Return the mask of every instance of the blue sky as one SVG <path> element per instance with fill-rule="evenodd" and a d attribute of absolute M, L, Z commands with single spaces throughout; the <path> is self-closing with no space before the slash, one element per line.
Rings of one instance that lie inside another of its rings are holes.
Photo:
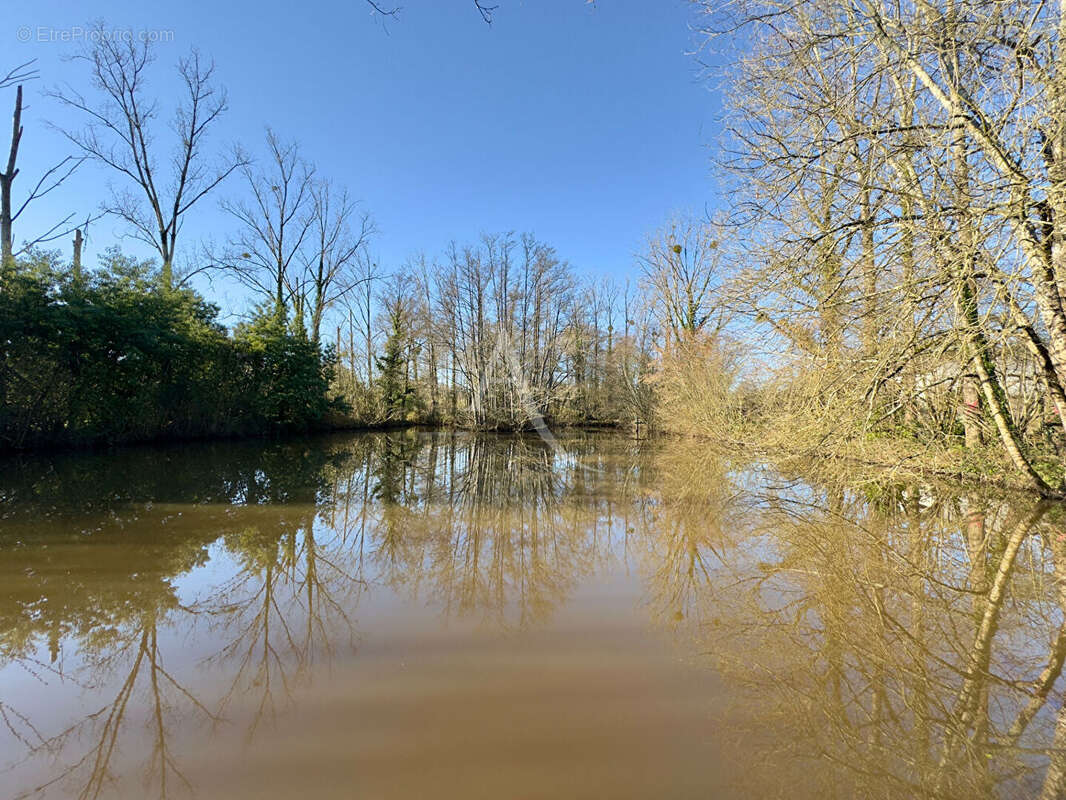
<path fill-rule="evenodd" d="M 562 256 L 584 271 L 622 276 L 632 273 L 634 256 L 646 235 L 672 211 L 713 209 L 719 200 L 710 162 L 718 136 L 719 98 L 708 86 L 692 56 L 691 6 L 678 0 L 500 0 L 493 25 L 485 26 L 470 0 L 405 0 L 400 18 L 382 23 L 362 0 L 302 5 L 192 0 L 156 10 L 121 0 L 94 2 L 90 10 L 72 11 L 68 1 L 19 2 L 5 16 L 7 62 L 37 58 L 41 79 L 29 86 L 21 180 L 24 186 L 66 146 L 44 121 L 68 126 L 73 120 L 41 91 L 64 82 L 86 89 L 85 68 L 64 59 L 75 46 L 46 40 L 100 18 L 115 28 L 173 31 L 172 41 L 159 44 L 152 78 L 166 118 L 172 105 L 173 63 L 192 46 L 213 57 L 230 99 L 230 111 L 213 136 L 216 147 L 240 140 L 253 155 L 261 151 L 264 127 L 268 124 L 284 137 L 297 139 L 320 172 L 347 186 L 373 215 L 380 231 L 372 246 L 382 264 L 397 265 L 418 250 L 437 255 L 449 240 L 469 241 L 485 231 L 530 230 L 555 245 Z M 67 186 L 38 203 L 23 219 L 15 238 L 31 235 L 72 210 L 84 214 L 99 206 L 111 176 L 92 165 Z M 226 220 L 217 210 L 218 197 L 240 194 L 236 179 L 195 209 L 183 233 L 186 256 L 202 237 L 225 238 Z M 113 243 L 124 233 L 116 221 L 104 220 L 91 230 L 91 252 Z M 226 295 L 224 305 L 241 306 L 241 297 Z M 126 250 L 144 252 L 128 240 Z"/>

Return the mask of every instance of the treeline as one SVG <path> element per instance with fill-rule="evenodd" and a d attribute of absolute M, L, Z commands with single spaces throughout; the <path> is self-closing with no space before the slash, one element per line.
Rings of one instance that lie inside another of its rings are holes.
<path fill-rule="evenodd" d="M 77 269 L 55 252 L 31 251 L 0 272 L 0 389 L 0 443 L 7 449 L 302 431 L 324 428 L 432 424 L 516 431 L 541 422 L 569 425 L 627 425 L 650 420 L 654 334 L 642 296 L 636 290 L 583 278 L 548 245 L 531 236 L 486 235 L 478 245 L 451 248 L 439 263 L 420 259 L 388 275 L 372 264 L 331 318 L 333 330 L 317 340 L 288 302 L 260 307 L 248 320 L 228 329 L 219 322 L 219 309 L 190 288 L 168 286 L 156 262 L 129 258 L 116 248 L 107 252 L 96 270 Z"/>
<path fill-rule="evenodd" d="M 38 132 L 23 129 L 24 85 L 39 79 L 32 62 L 16 66 L 0 82 L 13 96 L 13 131 L 0 194 L 0 449 L 348 427 L 425 423 L 511 430 L 550 424 L 612 424 L 648 422 L 652 413 L 649 375 L 658 331 L 649 323 L 649 305 L 640 288 L 590 280 L 533 235 L 491 234 L 470 245 L 450 244 L 436 260 L 420 256 L 402 267 L 378 264 L 368 251 L 376 229 L 371 215 L 292 142 L 268 127 L 259 156 L 212 139 L 229 106 L 212 62 L 194 50 L 177 61 L 173 117 L 160 119 L 153 44 L 99 30 L 73 59 L 84 68 L 83 82 L 43 92 L 73 120 L 60 130 L 72 151 L 39 176 L 22 176 L 19 157 Z M 108 197 L 68 197 L 71 212 L 46 231 L 27 234 L 20 221 L 25 210 L 46 195 L 61 196 L 67 177 L 90 164 L 108 176 Z M 154 252 L 154 260 L 140 262 L 111 249 L 96 270 L 81 263 L 89 228 L 100 217 L 119 223 L 127 236 Z M 221 324 L 220 309 L 192 288 L 198 277 L 242 289 L 255 308 L 230 331 Z M 214 202 L 227 226 L 221 241 L 191 242 L 185 232 L 190 215 Z M 73 240 L 69 261 L 51 246 Z"/>
<path fill-rule="evenodd" d="M 421 257 L 402 267 L 381 267 L 368 252 L 376 228 L 370 215 L 300 151 L 299 145 L 268 128 L 260 157 L 213 143 L 210 137 L 229 106 L 211 62 L 194 51 L 178 61 L 177 111 L 168 124 L 158 119 L 158 99 L 151 91 L 155 55 L 150 43 L 101 35 L 74 59 L 84 66 L 87 89 L 65 87 L 44 93 L 80 121 L 61 131 L 73 150 L 37 179 L 19 176 L 19 154 L 36 132 L 23 130 L 24 85 L 38 78 L 31 62 L 0 78 L 0 89 L 13 89 L 14 126 L 6 172 L 0 173 L 0 449 L 68 445 L 418 423 L 518 430 L 543 420 L 577 424 L 612 424 L 647 417 L 649 393 L 642 380 L 651 363 L 649 330 L 640 323 L 638 291 L 589 281 L 533 235 L 491 235 L 466 248 L 452 244 L 436 262 Z M 48 193 L 59 197 L 69 175 L 91 163 L 109 176 L 110 193 L 96 209 L 79 196 L 68 199 L 74 211 L 43 233 L 26 236 L 19 220 L 25 209 Z M 86 231 L 99 216 L 121 223 L 129 237 L 154 250 L 155 259 L 139 261 L 111 248 L 95 269 L 81 263 Z M 243 322 L 226 330 L 218 308 L 191 287 L 198 276 L 242 288 L 254 306 Z M 190 242 L 184 232 L 190 213 L 212 199 L 228 224 L 222 242 Z M 69 258 L 49 247 L 65 240 L 74 244 Z"/>
<path fill-rule="evenodd" d="M 443 258 L 432 262 L 420 257 L 390 276 L 366 272 L 363 287 L 336 328 L 338 351 L 337 387 L 359 418 L 371 421 L 401 421 L 455 424 L 481 428 L 520 429 L 542 420 L 566 424 L 618 424 L 648 417 L 650 394 L 643 380 L 651 367 L 649 330 L 637 320 L 641 301 L 636 292 L 608 281 L 595 282 L 581 276 L 548 245 L 531 235 L 485 235 L 477 245 L 449 245 Z"/>

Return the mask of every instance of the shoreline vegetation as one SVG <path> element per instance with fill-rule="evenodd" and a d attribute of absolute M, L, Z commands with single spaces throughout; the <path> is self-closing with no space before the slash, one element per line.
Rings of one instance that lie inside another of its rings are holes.
<path fill-rule="evenodd" d="M 468 248 L 456 268 L 509 272 L 536 286 L 528 303 L 512 282 L 490 298 L 485 277 L 474 275 L 473 285 L 445 270 L 432 275 L 440 292 L 484 292 L 477 302 L 526 303 L 527 309 L 501 311 L 510 330 L 501 334 L 502 320 L 482 311 L 480 319 L 463 320 L 461 302 L 446 297 L 432 301 L 457 312 L 440 327 L 441 309 L 417 305 L 409 287 L 418 287 L 418 278 L 396 277 L 367 302 L 380 301 L 385 311 L 368 317 L 364 351 L 358 349 L 359 330 L 339 331 L 335 342 L 314 342 L 305 325 L 285 307 L 264 309 L 228 330 L 219 322 L 219 310 L 191 289 L 167 287 L 153 262 L 133 260 L 115 249 L 108 252 L 97 270 L 75 272 L 54 253 L 35 252 L 0 273 L 0 340 L 3 344 L 0 452 L 164 441 L 265 436 L 336 430 L 370 430 L 411 426 L 451 427 L 503 431 L 532 430 L 534 416 L 556 426 L 616 427 L 632 416 L 632 397 L 646 394 L 639 375 L 630 380 L 625 374 L 650 362 L 612 334 L 582 323 L 577 304 L 585 298 L 570 267 L 559 262 L 550 249 L 524 237 L 530 255 L 521 268 L 492 260 L 493 238 L 482 249 Z"/>
<path fill-rule="evenodd" d="M 972 415 L 952 417 L 953 394 L 942 395 L 930 409 L 946 422 L 935 435 L 899 424 L 871 425 L 844 407 L 825 402 L 825 375 L 798 379 L 790 374 L 777 380 L 749 381 L 744 374 L 743 358 L 749 343 L 722 335 L 675 346 L 672 352 L 661 353 L 648 377 L 654 391 L 655 429 L 666 435 L 703 442 L 708 449 L 771 465 L 784 475 L 816 475 L 833 484 L 857 489 L 873 486 L 935 484 L 986 489 L 999 493 L 1036 495 L 1046 499 L 1066 499 L 1062 486 L 1061 427 L 1037 417 L 1027 432 L 1026 457 L 1046 480 L 1042 489 L 1034 486 L 1028 474 L 1015 466 L 983 422 L 980 438 L 967 444 L 965 424 L 973 424 Z"/>
<path fill-rule="evenodd" d="M 414 424 L 522 431 L 541 419 L 560 426 L 610 424 L 685 436 L 778 461 L 803 460 L 860 480 L 928 477 L 1020 489 L 1041 497 L 1066 500 L 1066 104 L 1057 7 L 907 7 L 868 1 L 842 15 L 832 0 L 784 4 L 748 0 L 727 6 L 697 1 L 696 35 L 710 44 L 743 43 L 721 76 L 727 89 L 720 165 L 726 185 L 717 212 L 668 218 L 637 256 L 639 275 L 633 282 L 590 278 L 535 235 L 499 232 L 383 267 L 370 255 L 374 220 L 293 143 L 269 128 L 256 153 L 217 146 L 210 136 L 228 106 L 210 61 L 194 51 L 175 65 L 187 91 L 169 128 L 156 115 L 151 44 L 102 39 L 77 56 L 88 86 L 45 93 L 85 123 L 63 132 L 73 151 L 13 202 L 17 155 L 34 137 L 20 126 L 24 84 L 37 78 L 31 64 L 14 68 L 0 83 L 13 94 L 15 125 L 7 171 L 0 175 L 0 450 Z M 156 254 L 147 261 L 108 249 L 94 271 L 81 266 L 84 223 L 15 245 L 20 211 L 84 164 L 94 164 L 115 181 L 99 210 Z M 181 234 L 187 214 L 212 202 L 229 226 L 225 242 L 195 247 Z M 219 308 L 191 287 L 217 284 L 242 290 L 253 310 L 226 328 Z M 46 247 L 73 234 L 73 258 Z"/>

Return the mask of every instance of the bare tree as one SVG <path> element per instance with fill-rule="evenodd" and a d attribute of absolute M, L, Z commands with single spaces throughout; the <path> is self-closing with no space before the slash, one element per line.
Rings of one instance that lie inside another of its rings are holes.
<path fill-rule="evenodd" d="M 216 265 L 235 277 L 241 283 L 271 301 L 278 318 L 286 319 L 295 278 L 292 273 L 304 258 L 304 246 L 311 236 L 314 218 L 313 201 L 313 167 L 302 158 L 296 143 L 283 141 L 269 128 L 266 134 L 268 156 L 266 166 L 259 168 L 247 163 L 240 167 L 250 198 L 239 200 L 222 200 L 220 207 L 238 223 L 238 229 L 229 242 L 228 250 L 216 260 Z"/>
<path fill-rule="evenodd" d="M 723 308 L 717 304 L 720 298 L 716 292 L 722 279 L 722 231 L 715 226 L 692 218 L 679 216 L 672 220 L 650 240 L 646 253 L 640 257 L 644 287 L 650 294 L 661 318 L 663 329 L 670 332 L 673 342 L 678 343 L 704 332 L 716 332 L 724 322 Z"/>
<path fill-rule="evenodd" d="M 356 288 L 365 277 L 357 275 L 357 258 L 365 248 L 374 231 L 374 225 L 369 213 L 360 213 L 345 189 L 338 189 L 328 180 L 313 182 L 310 190 L 311 226 L 305 266 L 297 291 L 302 309 L 306 308 L 310 318 L 310 337 L 315 344 L 319 344 L 322 321 L 326 312 Z"/>
<path fill-rule="evenodd" d="M 446 264 L 433 275 L 434 291 L 432 306 L 435 319 L 432 328 L 439 350 L 450 354 L 453 397 L 462 394 L 468 418 L 474 425 L 514 427 L 528 424 L 530 407 L 545 416 L 551 404 L 563 400 L 564 384 L 573 374 L 567 371 L 566 362 L 573 366 L 575 280 L 571 267 L 559 259 L 554 249 L 528 234 L 517 240 L 510 234 L 484 236 L 479 246 L 449 246 Z"/>
<path fill-rule="evenodd" d="M 1066 412 L 1066 235 L 1066 95 L 1060 37 L 1061 8 L 1009 2 L 977 7 L 953 1 L 913 4 L 863 0 L 846 8 L 828 0 L 742 0 L 734 5 L 704 3 L 709 36 L 747 27 L 752 49 L 733 72 L 734 168 L 745 179 L 743 211 L 751 211 L 753 251 L 744 279 L 756 322 L 768 324 L 823 373 L 808 396 L 837 430 L 863 431 L 898 415 L 913 425 L 925 406 L 941 424 L 954 426 L 954 415 L 935 411 L 962 394 L 967 444 L 979 446 L 978 426 L 987 430 L 1024 482 L 1042 494 L 1060 493 L 1037 468 L 1025 439 L 1022 391 L 1034 375 L 1043 385 L 1049 409 Z"/>
<path fill-rule="evenodd" d="M 385 276 L 376 261 L 368 253 L 364 252 L 358 255 L 359 291 L 350 295 L 354 299 L 355 311 L 358 317 L 365 363 L 365 383 L 368 387 L 373 380 L 373 359 L 377 333 L 374 328 L 375 298 L 377 294 L 376 283 L 382 281 Z M 350 327 L 353 343 L 353 365 L 354 363 L 354 324 Z M 354 316 L 349 305 L 349 315 L 350 323 Z"/>
<path fill-rule="evenodd" d="M 227 109 L 226 93 L 214 85 L 214 63 L 203 59 L 195 49 L 176 65 L 183 87 L 183 97 L 169 126 L 176 143 L 170 157 L 164 156 L 155 139 L 159 125 L 159 102 L 147 94 L 148 71 L 154 59 L 150 43 L 130 38 L 99 36 L 92 48 L 74 58 L 87 64 L 96 98 L 90 99 L 70 87 L 54 90 L 50 95 L 82 114 L 86 121 L 84 129 L 63 131 L 69 140 L 86 156 L 110 168 L 126 181 L 126 188 L 114 189 L 106 210 L 124 220 L 134 237 L 150 246 L 160 255 L 163 286 L 172 286 L 174 262 L 183 221 L 192 208 L 248 160 L 238 150 L 214 164 L 208 164 L 205 149 L 207 136 Z"/>
<path fill-rule="evenodd" d="M 16 89 L 12 123 L 12 131 L 5 170 L 0 173 L 0 265 L 10 265 L 16 255 L 35 245 L 66 235 L 71 230 L 65 227 L 75 215 L 71 214 L 51 227 L 48 231 L 27 242 L 19 251 L 15 251 L 13 243 L 13 225 L 31 202 L 49 193 L 65 181 L 85 159 L 68 156 L 44 172 L 22 203 L 15 207 L 12 197 L 13 184 L 20 171 L 17 165 L 19 152 L 23 134 L 22 114 L 24 110 L 23 93 L 23 82 L 38 77 L 38 70 L 31 68 L 34 62 L 30 61 L 15 67 L 0 79 L 0 89 L 14 85 Z"/>

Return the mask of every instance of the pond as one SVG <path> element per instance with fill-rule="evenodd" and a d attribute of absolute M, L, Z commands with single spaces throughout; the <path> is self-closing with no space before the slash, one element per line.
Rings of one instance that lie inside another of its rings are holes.
<path fill-rule="evenodd" d="M 1066 655 L 1066 519 L 1061 508 L 914 485 L 860 489 L 719 456 L 704 445 L 602 433 L 565 434 L 549 444 L 534 436 L 405 431 L 263 443 L 232 442 L 30 457 L 4 462 L 0 497 L 0 797 L 400 798 L 603 797 L 971 798 L 1059 797 L 1066 793 L 1066 721 L 1061 674 Z"/>

